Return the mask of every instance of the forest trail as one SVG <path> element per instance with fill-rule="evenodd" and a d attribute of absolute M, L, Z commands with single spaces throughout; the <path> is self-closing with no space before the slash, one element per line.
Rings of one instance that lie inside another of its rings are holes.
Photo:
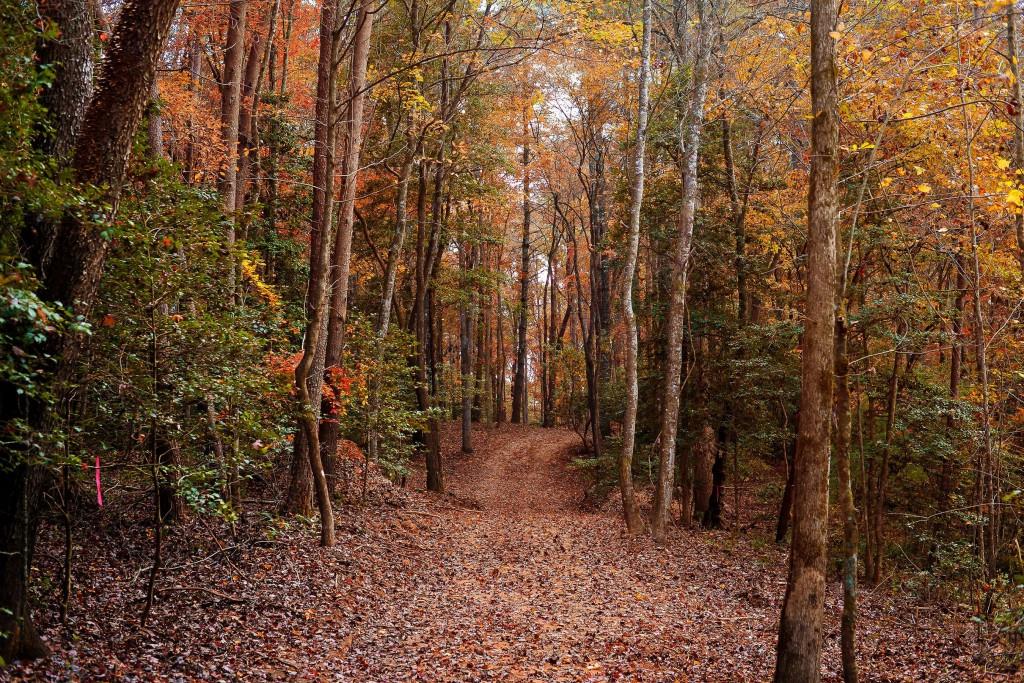
<path fill-rule="evenodd" d="M 229 549 L 205 542 L 205 529 L 168 530 L 189 537 L 193 554 L 170 558 L 159 583 L 170 588 L 155 605 L 150 625 L 138 627 L 146 554 L 127 555 L 126 548 L 145 547 L 141 537 L 130 543 L 125 534 L 145 534 L 146 526 L 97 528 L 84 541 L 81 561 L 101 589 L 79 592 L 69 641 L 53 612 L 41 613 L 45 630 L 59 655 L 11 671 L 14 680 L 335 681 L 350 683 L 445 682 L 754 682 L 771 680 L 787 549 L 769 542 L 770 510 L 762 523 L 744 533 L 672 530 L 667 546 L 657 549 L 647 537 L 628 538 L 613 502 L 597 510 L 582 509 L 586 480 L 570 463 L 581 442 L 572 431 L 513 426 L 474 429 L 475 454 L 460 454 L 457 425 L 445 425 L 442 435 L 448 493 L 439 496 L 422 491 L 424 471 L 414 471 L 405 490 L 373 476 L 368 500 L 337 508 L 338 545 L 327 549 L 315 547 L 308 524 L 279 522 L 276 534 L 254 526 Z M 979 648 L 964 617 L 916 606 L 880 591 L 863 594 L 860 648 L 865 681 L 986 681 L 1010 679 L 982 675 L 973 657 Z M 839 681 L 838 586 L 830 582 L 826 613 L 824 681 Z M 55 547 L 42 557 L 60 557 Z"/>
<path fill-rule="evenodd" d="M 416 524 L 429 523 L 429 532 L 419 531 L 414 552 L 403 561 L 416 569 L 393 588 L 407 599 L 365 605 L 368 622 L 355 627 L 350 648 L 337 671 L 346 679 L 384 682 L 406 680 L 455 681 L 760 680 L 769 674 L 776 617 L 767 608 L 774 578 L 758 577 L 740 589 L 756 606 L 730 606 L 728 628 L 722 629 L 714 596 L 699 595 L 701 552 L 686 560 L 677 554 L 682 548 L 656 550 L 647 539 L 627 540 L 614 514 L 583 511 L 584 485 L 568 463 L 581 444 L 578 435 L 566 430 L 508 426 L 479 432 L 474 455 L 458 454 L 457 433 L 447 435 L 447 501 L 432 507 L 433 516 L 413 517 Z"/>
<path fill-rule="evenodd" d="M 458 464 L 455 470 L 453 494 L 476 499 L 488 517 L 544 514 L 549 513 L 571 513 L 577 510 L 582 492 L 576 479 L 570 477 L 566 471 L 567 457 L 580 443 L 579 437 L 571 431 L 528 427 L 517 429 L 476 458 Z"/>
<path fill-rule="evenodd" d="M 584 483 L 569 464 L 581 441 L 569 430 L 506 426 L 475 433 L 475 454 L 458 454 L 457 429 L 451 426 L 445 436 L 448 493 L 424 515 L 410 514 L 411 539 L 390 585 L 358 606 L 367 619 L 355 624 L 344 653 L 331 672 L 352 681 L 770 681 L 778 616 L 784 584 L 784 550 L 726 532 L 675 534 L 667 548 L 655 548 L 647 538 L 626 538 L 617 511 L 583 511 Z M 928 655 L 931 649 L 957 637 L 914 627 L 899 648 L 886 639 L 908 614 L 885 608 L 865 628 L 863 649 L 872 681 L 969 680 L 952 656 L 970 648 L 947 648 L 940 664 Z M 838 680 L 838 625 L 830 619 L 825 680 Z M 838 595 L 829 596 L 834 609 Z"/>

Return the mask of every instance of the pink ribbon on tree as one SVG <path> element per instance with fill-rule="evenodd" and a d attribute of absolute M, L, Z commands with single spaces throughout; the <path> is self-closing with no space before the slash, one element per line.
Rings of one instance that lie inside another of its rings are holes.
<path fill-rule="evenodd" d="M 103 507 L 103 501 L 101 481 L 101 471 L 100 458 L 97 454 L 95 458 L 95 478 L 97 497 L 97 502 L 99 507 Z"/>

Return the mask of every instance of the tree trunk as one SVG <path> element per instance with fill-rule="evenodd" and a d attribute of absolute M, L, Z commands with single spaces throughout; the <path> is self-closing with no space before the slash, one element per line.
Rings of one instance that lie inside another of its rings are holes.
<path fill-rule="evenodd" d="M 583 344 L 588 396 L 588 411 L 592 443 L 591 447 L 593 458 L 600 459 L 602 451 L 602 442 L 598 416 L 600 412 L 597 379 L 594 314 L 591 305 L 590 326 L 585 323 L 581 302 L 576 308 L 577 319 Z M 566 220 L 567 231 L 573 246 L 572 253 L 573 280 L 575 284 L 577 301 L 582 302 L 583 298 L 578 256 L 579 248 L 574 231 Z"/>
<path fill-rule="evenodd" d="M 428 345 L 431 339 L 428 311 L 428 293 L 430 285 L 434 246 L 438 226 L 436 222 L 432 223 L 428 241 L 427 210 L 427 193 L 428 185 L 426 160 L 420 160 L 418 172 L 417 224 L 416 284 L 415 302 L 410 320 L 416 336 L 416 349 L 415 358 L 417 378 L 416 392 L 419 410 L 427 412 L 431 407 L 430 377 L 428 373 Z M 430 418 L 426 431 L 421 434 L 426 453 L 427 475 L 427 487 L 429 491 L 443 492 L 443 483 L 436 420 Z"/>
<path fill-rule="evenodd" d="M 886 412 L 887 418 L 884 444 L 877 464 L 874 481 L 874 497 L 871 503 L 870 526 L 868 530 L 870 537 L 870 543 L 874 550 L 871 565 L 865 568 L 868 578 L 873 585 L 880 582 L 885 548 L 884 535 L 884 527 L 890 455 L 895 432 L 895 425 L 899 387 L 901 354 L 898 347 L 893 353 L 893 362 L 888 382 Z M 897 335 L 906 334 L 902 321 L 897 328 Z"/>
<path fill-rule="evenodd" d="M 633 281 L 635 277 L 639 248 L 641 216 L 645 181 L 645 156 L 648 122 L 649 83 L 652 19 L 651 0 L 643 0 L 642 13 L 643 27 L 641 45 L 641 57 L 638 88 L 638 115 L 637 134 L 634 152 L 634 176 L 632 182 L 629 221 L 628 245 L 623 272 L 623 314 L 626 327 L 626 403 L 622 429 L 622 443 L 619 460 L 619 479 L 624 519 L 628 533 L 635 534 L 641 532 L 641 521 L 635 498 L 632 473 L 639 396 L 638 373 L 638 354 L 639 338 L 633 302 Z"/>
<path fill-rule="evenodd" d="M 516 367 L 513 381 L 512 398 L 512 422 L 528 424 L 528 416 L 527 340 L 530 244 L 531 229 L 530 170 L 530 138 L 528 109 L 524 108 L 522 115 L 523 151 L 522 157 L 523 171 L 523 215 L 519 280 L 520 287 L 516 355 Z"/>
<path fill-rule="evenodd" d="M 162 117 L 159 111 L 160 104 L 158 83 L 156 78 L 154 78 L 150 88 L 151 96 L 149 104 L 148 128 L 147 133 L 150 153 L 154 159 L 160 159 L 164 158 L 163 142 L 163 132 Z"/>
<path fill-rule="evenodd" d="M 835 331 L 836 421 L 835 452 L 834 458 L 836 463 L 839 505 L 843 520 L 843 566 L 842 570 L 843 606 L 841 621 L 841 655 L 844 683 L 857 683 L 858 677 L 856 653 L 857 585 L 857 554 L 859 542 L 858 536 L 857 513 L 854 502 L 850 458 L 850 448 L 852 428 L 849 381 L 849 366 L 847 354 L 847 330 L 845 317 L 841 315 L 836 321 Z"/>
<path fill-rule="evenodd" d="M 247 0 L 230 0 L 223 69 L 223 83 L 221 87 L 221 135 L 224 148 L 224 164 L 219 183 L 223 209 L 228 219 L 227 240 L 229 247 L 234 243 L 236 237 L 234 215 L 236 208 L 238 149 L 239 123 L 243 62 L 245 51 Z M 229 257 L 228 288 L 234 296 L 235 288 L 235 269 L 233 259 Z"/>
<path fill-rule="evenodd" d="M 954 400 L 960 398 L 960 384 L 964 354 L 963 331 L 963 322 L 966 294 L 965 266 L 963 257 L 958 246 L 958 252 L 953 258 L 953 267 L 955 271 L 955 295 L 950 324 L 950 352 L 949 397 Z M 938 505 L 939 510 L 948 509 L 951 498 L 956 488 L 955 484 L 957 459 L 950 454 L 943 460 Z M 955 411 L 951 411 L 946 418 L 946 432 L 952 431 L 955 425 Z M 941 519 L 936 518 L 937 525 Z"/>
<path fill-rule="evenodd" d="M 1013 114 L 1012 119 L 1014 131 L 1013 160 L 1013 169 L 1019 173 L 1024 173 L 1024 96 L 1020 79 L 1019 51 L 1017 35 L 1017 1 L 1007 2 L 1006 10 L 1008 59 L 1012 77 L 1011 93 Z M 1020 267 L 1024 271 L 1024 211 L 1014 209 L 1017 257 Z M 1022 182 L 1018 176 L 1016 183 Z"/>
<path fill-rule="evenodd" d="M 349 294 L 349 279 L 357 184 L 361 155 L 363 121 L 366 95 L 365 88 L 374 13 L 370 0 L 362 0 L 358 14 L 353 46 L 348 93 L 347 135 L 342 166 L 342 185 L 340 218 L 336 233 L 333 263 L 330 279 L 332 286 L 325 358 L 325 376 L 329 382 L 337 376 L 330 369 L 340 370 Z M 323 422 L 320 428 L 323 459 L 332 485 L 336 480 L 335 464 L 340 433 L 338 421 L 334 419 Z M 340 391 L 340 385 L 334 383 L 334 391 Z"/>
<path fill-rule="evenodd" d="M 269 44 L 265 46 L 259 33 L 254 33 L 242 75 L 239 102 L 237 154 L 237 170 L 235 184 L 235 208 L 244 207 L 252 160 L 254 156 L 252 149 L 253 143 L 253 122 L 258 103 L 257 83 L 263 63 L 263 55 Z"/>
<path fill-rule="evenodd" d="M 683 525 L 688 527 L 691 523 L 691 513 L 701 513 L 702 520 L 709 509 L 713 492 L 713 470 L 720 448 L 717 440 L 715 431 L 710 424 L 705 423 L 696 442 L 692 448 L 692 483 L 688 492 L 684 492 L 684 499 L 692 497 L 692 509 L 683 509 L 681 516 Z"/>
<path fill-rule="evenodd" d="M 777 544 L 783 543 L 788 533 L 792 516 L 793 493 L 795 480 L 796 452 L 796 437 L 791 438 L 787 432 L 783 438 L 782 453 L 786 463 L 786 479 L 777 522 L 775 538 Z M 794 426 L 794 431 L 799 432 L 799 413 L 797 413 Z"/>
<path fill-rule="evenodd" d="M 40 65 L 49 65 L 52 71 L 53 82 L 39 94 L 39 102 L 46 111 L 46 126 L 41 126 L 35 135 L 34 146 L 63 165 L 69 164 L 94 88 L 93 33 L 95 20 L 93 3 L 89 0 L 43 0 L 37 4 L 41 18 L 56 25 L 60 35 L 51 40 L 40 41 L 36 49 L 36 57 Z M 29 259 L 37 268 L 40 275 L 44 276 L 53 252 L 56 236 L 55 224 L 40 217 L 27 221 L 22 239 Z"/>
<path fill-rule="evenodd" d="M 202 69 L 201 48 L 198 38 L 193 37 L 189 44 L 189 83 L 188 88 L 191 94 L 191 101 L 192 109 L 199 109 L 200 85 Z M 191 186 L 196 185 L 201 175 L 197 170 L 197 138 L 195 128 L 194 113 L 190 111 L 187 122 L 188 140 L 186 147 L 184 175 L 186 183 Z"/>
<path fill-rule="evenodd" d="M 142 119 L 159 58 L 177 8 L 178 0 L 131 0 L 124 5 L 106 55 L 96 93 L 84 115 L 74 151 L 72 166 L 76 182 L 106 186 L 104 203 L 116 209 L 132 144 Z M 0 635 L 0 656 L 4 661 L 42 656 L 46 651 L 34 628 L 28 604 L 28 585 L 35 542 L 42 470 L 25 462 L 24 454 L 30 445 L 5 442 L 0 448 Z M 42 297 L 72 305 L 76 314 L 87 317 L 97 291 L 108 243 L 93 224 L 69 213 L 57 225 L 51 262 L 43 276 Z M 50 413 L 37 403 L 27 405 L 15 397 L 13 385 L 0 383 L 0 433 L 15 433 L 12 422 L 25 419 L 34 428 L 45 429 Z M 49 379 L 60 402 L 80 349 L 78 337 L 69 334 L 52 340 L 46 351 L 57 360 Z M 68 96 L 69 106 L 77 106 L 78 96 Z"/>
<path fill-rule="evenodd" d="M 827 545 L 829 456 L 834 375 L 834 338 L 836 287 L 836 236 L 838 156 L 838 103 L 834 40 L 830 34 L 836 30 L 838 10 L 836 0 L 811 0 L 811 61 L 812 139 L 807 242 L 807 288 L 804 331 L 802 340 L 800 417 L 795 465 L 793 531 L 787 587 L 780 626 L 774 682 L 779 683 L 812 683 L 820 680 L 820 667 Z"/>
<path fill-rule="evenodd" d="M 320 24 L 320 41 L 315 114 L 313 176 L 313 196 L 309 286 L 307 291 L 306 312 L 307 319 L 302 356 L 295 370 L 295 381 L 299 402 L 299 423 L 305 442 L 305 452 L 321 517 L 321 546 L 328 547 L 335 543 L 334 522 L 330 492 L 322 462 L 319 435 L 319 421 L 322 380 L 314 371 L 318 356 L 326 345 L 326 319 L 329 301 L 328 272 L 335 239 L 332 229 L 333 132 L 332 128 L 335 74 L 333 66 L 335 51 L 334 32 L 338 8 L 338 0 L 331 0 L 322 6 Z M 302 488 L 293 480 L 287 507 L 292 503 L 292 492 Z M 292 471 L 301 472 L 303 467 L 297 462 Z M 302 450 L 296 443 L 296 456 Z"/>
<path fill-rule="evenodd" d="M 461 403 L 461 449 L 463 453 L 469 454 L 473 452 L 472 441 L 472 417 L 475 377 L 472 349 L 475 317 L 473 294 L 464 294 L 464 300 L 460 312 L 460 366 L 462 390 Z M 460 257 L 464 275 L 469 276 L 470 287 L 472 287 L 471 271 L 476 267 L 472 248 L 463 240 Z"/>
<path fill-rule="evenodd" d="M 39 100 L 47 112 L 48 131 L 40 131 L 36 146 L 60 160 L 68 160 L 74 150 L 87 108 L 93 93 L 95 68 L 93 59 L 94 49 L 93 38 L 96 19 L 94 15 L 95 4 L 90 0 L 40 0 L 37 5 L 41 18 L 56 25 L 59 33 L 55 39 L 40 42 L 36 51 L 39 64 L 51 66 L 53 79 L 50 86 L 42 90 Z"/>
<path fill-rule="evenodd" d="M 547 263 L 548 281 L 548 294 L 547 303 L 548 313 L 547 342 L 545 350 L 546 356 L 544 404 L 543 426 L 550 428 L 555 426 L 556 399 L 558 383 L 558 355 L 561 344 L 561 336 L 558 324 L 559 311 L 558 262 L 558 249 L 561 236 L 557 230 L 558 217 L 556 212 L 552 225 L 552 246 Z"/>
<path fill-rule="evenodd" d="M 692 85 L 686 113 L 680 124 L 680 150 L 682 157 L 683 179 L 682 202 L 673 254 L 669 311 L 667 323 L 659 455 L 659 467 L 651 516 L 652 536 L 656 543 L 664 544 L 674 483 L 676 447 L 681 387 L 683 332 L 685 318 L 687 278 L 698 197 L 698 171 L 699 151 L 704 119 L 704 107 L 707 91 L 709 48 L 709 32 L 704 0 L 697 0 L 697 9 L 699 23 Z"/>
<path fill-rule="evenodd" d="M 506 422 L 507 418 L 505 405 L 505 399 L 507 379 L 507 360 L 504 336 L 504 311 L 501 287 L 498 287 L 496 297 L 496 333 L 497 339 L 498 373 L 494 383 L 495 397 L 495 423 L 500 425 Z M 499 266 L 501 260 L 499 256 Z"/>

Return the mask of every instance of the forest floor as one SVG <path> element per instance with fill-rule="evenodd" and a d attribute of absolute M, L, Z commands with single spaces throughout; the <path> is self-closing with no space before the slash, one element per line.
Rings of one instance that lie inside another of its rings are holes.
<path fill-rule="evenodd" d="M 68 638 L 52 610 L 40 609 L 38 619 L 56 655 L 0 674 L 19 680 L 228 680 L 427 681 L 770 681 L 777 623 L 784 586 L 786 554 L 755 529 L 742 533 L 674 531 L 666 547 L 656 548 L 648 538 L 628 539 L 615 509 L 584 510 L 585 482 L 568 464 L 580 446 L 578 437 L 569 431 L 507 426 L 477 431 L 475 454 L 460 455 L 454 428 L 444 434 L 448 491 L 443 497 L 376 483 L 366 504 L 338 509 L 338 547 L 320 550 L 309 525 L 273 526 L 228 544 L 203 542 L 202 527 L 176 532 L 189 540 L 190 555 L 169 559 L 149 624 L 142 629 L 138 621 L 146 582 L 145 555 L 128 556 L 129 537 L 146 538 L 145 528 L 115 529 L 97 525 L 82 532 L 79 583 Z M 865 681 L 1018 681 L 1017 675 L 986 672 L 992 653 L 963 613 L 950 612 L 880 590 L 863 594 L 859 656 Z M 824 680 L 838 682 L 838 585 L 829 586 Z M 60 546 L 42 544 L 41 573 L 51 571 Z"/>

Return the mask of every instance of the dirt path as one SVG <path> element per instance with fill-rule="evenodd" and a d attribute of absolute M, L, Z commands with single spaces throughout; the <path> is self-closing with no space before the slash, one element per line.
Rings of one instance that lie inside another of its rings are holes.
<path fill-rule="evenodd" d="M 785 555 L 775 548 L 753 548 L 750 539 L 717 532 L 676 537 L 667 549 L 655 549 L 647 539 L 625 539 L 616 516 L 580 511 L 583 488 L 565 465 L 580 440 L 570 431 L 507 427 L 478 435 L 475 455 L 460 457 L 450 443 L 448 487 L 458 506 L 475 501 L 481 510 L 440 509 L 437 516 L 417 518 L 416 551 L 399 563 L 408 570 L 385 590 L 395 598 L 361 604 L 372 616 L 355 628 L 351 645 L 335 672 L 344 679 L 367 681 L 770 681 Z M 951 636 L 919 628 L 904 636 L 899 649 L 878 636 L 894 627 L 907 628 L 896 614 L 881 614 L 865 633 L 868 680 L 969 680 L 955 664 Z M 827 647 L 831 673 L 825 680 L 837 680 L 837 624 L 831 624 Z M 930 662 L 924 654 L 945 643 L 944 662 Z"/>
<path fill-rule="evenodd" d="M 143 534 L 148 527 L 103 529 L 99 516 L 82 542 L 80 565 L 88 575 L 77 595 L 67 635 L 54 612 L 40 612 L 41 625 L 56 656 L 0 673 L 0 680 L 91 681 L 342 681 L 355 683 L 517 681 L 770 681 L 786 554 L 757 529 L 747 533 L 674 531 L 666 548 L 655 548 L 647 538 L 627 539 L 616 511 L 586 512 L 578 507 L 585 491 L 578 474 L 567 465 L 579 438 L 567 431 L 517 427 L 475 430 L 476 453 L 460 455 L 453 425 L 443 434 L 448 492 L 443 496 L 396 488 L 380 479 L 371 491 L 370 504 L 338 508 L 338 545 L 331 549 L 316 548 L 315 528 L 295 518 L 252 527 L 229 555 L 200 526 L 167 531 L 180 534 L 168 547 L 191 547 L 191 554 L 169 560 L 160 584 L 173 587 L 155 606 L 151 623 L 142 630 L 137 619 L 144 589 L 145 552 L 129 557 L 125 548 L 147 548 L 143 536 L 126 544 L 124 533 Z M 974 681 L 1011 680 L 983 674 L 973 657 L 979 648 L 963 618 L 916 610 L 881 591 L 864 594 L 860 634 L 863 681 Z M 824 681 L 838 681 L 838 595 L 837 586 L 829 587 Z M 50 543 L 40 575 L 56 576 L 59 545 Z"/>

